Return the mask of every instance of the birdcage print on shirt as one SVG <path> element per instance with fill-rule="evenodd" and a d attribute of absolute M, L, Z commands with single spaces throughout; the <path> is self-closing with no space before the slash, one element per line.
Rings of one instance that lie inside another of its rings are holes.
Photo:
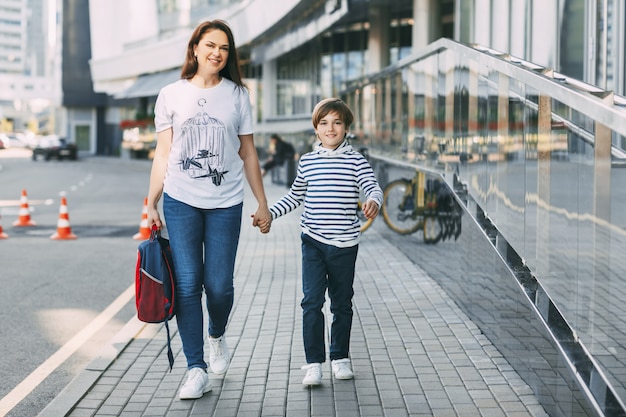
<path fill-rule="evenodd" d="M 182 126 L 181 169 L 187 173 L 190 177 L 195 179 L 210 178 L 215 186 L 219 186 L 224 178 L 226 172 L 224 164 L 225 126 L 217 119 L 211 117 L 202 110 L 193 117 L 187 120 Z M 201 109 L 206 102 L 200 99 L 199 105 Z"/>

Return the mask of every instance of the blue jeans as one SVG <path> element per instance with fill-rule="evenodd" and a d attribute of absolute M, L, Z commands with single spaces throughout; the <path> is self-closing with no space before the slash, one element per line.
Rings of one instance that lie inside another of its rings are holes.
<path fill-rule="evenodd" d="M 304 295 L 301 304 L 303 311 L 303 335 L 305 354 L 307 363 L 322 363 L 326 361 L 325 346 L 325 320 L 322 310 L 325 300 L 325 295 L 327 288 L 330 301 L 330 310 L 333 316 L 330 339 L 330 360 L 348 358 L 353 313 L 352 304 L 355 266 L 358 250 L 358 245 L 346 248 L 341 248 L 319 242 L 307 235 L 302 233 L 302 287 Z"/>
<path fill-rule="evenodd" d="M 204 320 L 202 306 L 202 291 L 206 292 L 206 302 L 209 319 L 208 334 L 213 337 L 219 337 L 224 333 L 233 304 L 234 294 L 233 277 L 242 217 L 242 204 L 222 209 L 199 209 L 176 200 L 165 194 L 163 202 L 163 210 L 168 232 L 176 277 L 176 315 L 178 328 L 189 369 L 196 367 L 208 368 L 204 358 Z"/>

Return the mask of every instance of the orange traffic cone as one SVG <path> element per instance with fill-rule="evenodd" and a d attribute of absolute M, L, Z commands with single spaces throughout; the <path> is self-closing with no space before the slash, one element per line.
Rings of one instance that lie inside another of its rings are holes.
<path fill-rule="evenodd" d="M 133 236 L 133 239 L 138 240 L 146 240 L 150 238 L 151 231 L 148 225 L 147 205 L 148 199 L 144 197 L 144 203 L 142 211 L 142 215 L 138 233 Z"/>
<path fill-rule="evenodd" d="M 69 217 L 68 213 L 66 197 L 62 197 L 59 213 L 59 217 L 57 225 L 57 232 L 53 234 L 50 238 L 54 240 L 70 240 L 75 239 L 78 237 L 71 232 L 71 228 L 69 222 Z"/>
<path fill-rule="evenodd" d="M 8 235 L 7 234 L 3 232 L 3 229 L 1 223 L 0 224 L 0 239 L 7 239 L 8 237 Z"/>
<path fill-rule="evenodd" d="M 19 215 L 18 219 L 12 224 L 17 227 L 24 226 L 34 226 L 37 224 L 31 220 L 30 215 L 29 207 L 27 199 L 27 195 L 26 190 L 22 190 L 20 202 L 20 207 L 18 215 Z"/>

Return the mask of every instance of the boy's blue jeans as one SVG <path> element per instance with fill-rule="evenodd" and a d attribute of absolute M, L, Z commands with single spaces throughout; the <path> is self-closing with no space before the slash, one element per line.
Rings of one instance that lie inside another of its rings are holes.
<path fill-rule="evenodd" d="M 176 276 L 176 315 L 178 328 L 189 369 L 196 367 L 208 368 L 204 358 L 204 320 L 202 306 L 202 291 L 205 290 L 209 321 L 208 332 L 210 336 L 219 337 L 224 333 L 233 304 L 234 292 L 233 281 L 235 261 L 241 226 L 242 204 L 222 209 L 199 209 L 176 200 L 165 194 L 163 202 L 163 210 L 168 232 Z"/>
<path fill-rule="evenodd" d="M 305 354 L 307 363 L 322 363 L 326 361 L 325 346 L 325 320 L 322 310 L 325 300 L 325 295 L 327 288 L 330 301 L 330 310 L 333 315 L 330 339 L 330 360 L 348 358 L 353 312 L 352 308 L 353 286 L 358 245 L 346 248 L 341 248 L 319 242 L 307 235 L 302 233 L 302 287 L 304 295 L 301 304 L 303 311 L 303 335 Z"/>

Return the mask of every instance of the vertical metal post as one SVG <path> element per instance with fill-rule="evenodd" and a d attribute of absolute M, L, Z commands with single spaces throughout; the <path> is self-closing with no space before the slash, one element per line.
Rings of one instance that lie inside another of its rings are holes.
<path fill-rule="evenodd" d="M 386 137 L 390 146 L 396 138 L 396 133 L 393 125 L 392 102 L 392 98 L 393 78 L 387 77 L 382 81 L 386 87 L 384 88 L 385 94 L 384 101 L 385 99 L 385 112 L 383 122 L 386 132 Z"/>
<path fill-rule="evenodd" d="M 454 112 L 455 98 L 455 67 L 454 55 L 450 53 L 444 53 L 445 61 L 445 118 L 445 123 L 444 138 L 442 138 L 446 144 L 449 142 L 451 144 L 454 137 L 454 120 L 455 116 Z"/>
<path fill-rule="evenodd" d="M 538 100 L 537 169 L 537 198 L 536 241 L 537 249 L 535 253 L 541 254 L 538 259 L 543 261 L 542 265 L 538 265 L 538 273 L 547 277 L 550 272 L 550 266 L 549 259 L 550 213 L 549 209 L 551 202 L 551 130 L 552 98 L 549 96 L 539 95 Z"/>
<path fill-rule="evenodd" d="M 475 61 L 470 61 L 469 64 L 468 109 L 468 138 L 470 138 L 469 146 L 471 146 L 471 138 L 472 138 L 478 135 L 478 80 L 479 76 L 478 69 L 478 65 Z M 471 149 L 467 149 L 466 152 L 471 152 Z"/>
<path fill-rule="evenodd" d="M 615 273 L 611 271 L 611 237 L 607 230 L 606 225 L 611 224 L 611 160 L 612 130 L 596 121 L 595 127 L 593 182 L 593 207 L 592 238 L 593 248 L 592 263 L 593 267 L 591 289 L 591 299 L 594 306 L 590 311 L 589 319 L 592 331 L 603 322 L 608 315 L 614 314 L 612 306 L 608 301 L 614 299 L 611 295 L 611 280 Z M 608 337 L 604 331 L 594 331 L 590 348 L 598 346 L 605 346 L 608 341 Z M 612 104 L 614 99 L 614 92 L 607 92 L 603 98 L 606 102 Z M 596 398 L 602 406 L 604 398 Z M 594 391 L 594 396 L 598 397 Z"/>
<path fill-rule="evenodd" d="M 594 193 L 593 197 L 594 205 L 594 216 L 601 220 L 610 221 L 611 175 L 611 157 L 612 131 L 605 125 L 595 122 L 594 168 Z M 613 103 L 614 97 L 614 93 L 610 92 L 605 99 L 608 103 Z M 594 226 L 598 223 L 594 221 Z"/>
<path fill-rule="evenodd" d="M 498 83 L 498 106 L 497 127 L 497 131 L 499 142 L 499 151 L 501 154 L 508 151 L 508 145 L 510 141 L 509 134 L 509 87 L 510 83 L 509 77 L 505 74 L 499 72 Z M 501 148 L 504 144 L 504 149 Z"/>
<path fill-rule="evenodd" d="M 425 149 L 427 151 L 434 137 L 434 131 L 433 133 L 435 116 L 436 78 L 437 67 L 433 64 L 432 60 L 428 60 L 424 66 L 424 127 Z"/>
<path fill-rule="evenodd" d="M 497 131 L 496 136 L 497 142 L 497 163 L 506 166 L 508 163 L 507 159 L 511 150 L 511 138 L 509 134 L 509 98 L 510 80 L 507 74 L 498 73 L 498 83 L 497 112 L 496 127 Z M 508 193 L 509 174 L 507 169 L 498 169 L 495 175 L 498 189 L 505 194 Z M 501 199 L 495 199 L 497 217 L 499 221 L 503 221 L 505 225 L 509 220 L 508 216 L 509 210 Z M 500 204 L 504 207 L 499 208 Z"/>
<path fill-rule="evenodd" d="M 401 72 L 398 72 L 392 80 L 393 91 L 395 92 L 395 112 L 391 112 L 394 119 L 394 131 L 398 141 L 402 143 L 407 150 L 408 139 L 408 133 L 405 128 L 404 120 L 407 120 L 407 116 L 405 106 L 403 105 L 404 93 L 403 81 Z"/>
<path fill-rule="evenodd" d="M 386 115 L 385 110 L 385 96 L 386 92 L 384 79 L 379 79 L 375 82 L 376 90 L 376 104 L 377 136 L 383 143 L 387 144 L 387 138 L 385 126 L 385 119 Z"/>

